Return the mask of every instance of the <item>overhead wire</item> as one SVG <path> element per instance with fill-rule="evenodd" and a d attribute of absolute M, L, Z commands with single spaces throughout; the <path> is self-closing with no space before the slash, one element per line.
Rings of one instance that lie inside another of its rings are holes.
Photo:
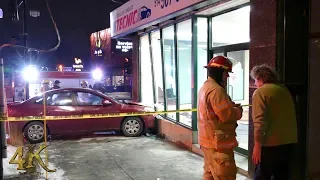
<path fill-rule="evenodd" d="M 4 44 L 0 46 L 0 53 L 2 49 L 6 47 L 13 47 L 17 48 L 28 49 L 28 51 L 39 51 L 37 52 L 42 53 L 51 52 L 56 50 L 60 47 L 61 41 L 61 39 L 59 31 L 56 23 L 53 17 L 50 6 L 49 7 L 49 3 L 48 0 L 44 0 L 46 1 L 46 5 L 50 16 L 54 27 L 55 29 L 58 41 L 58 43 L 52 48 L 48 50 L 44 50 L 33 48 L 23 46 L 19 45 L 8 44 Z"/>
<path fill-rule="evenodd" d="M 112 2 L 120 4 L 124 4 L 122 2 L 114 0 L 111 0 Z"/>

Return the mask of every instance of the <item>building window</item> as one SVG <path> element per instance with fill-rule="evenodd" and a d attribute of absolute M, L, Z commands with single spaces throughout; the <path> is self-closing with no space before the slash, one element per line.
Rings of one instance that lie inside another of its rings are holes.
<path fill-rule="evenodd" d="M 164 110 L 164 99 L 163 82 L 162 59 L 161 52 L 161 48 L 160 31 L 158 31 L 151 33 L 152 50 L 153 60 L 154 66 L 153 64 L 154 70 L 155 89 L 156 97 L 156 109 L 160 111 Z"/>
<path fill-rule="evenodd" d="M 197 87 L 198 87 L 197 91 L 198 93 L 200 89 L 207 78 L 207 71 L 204 67 L 208 62 L 208 50 L 207 46 L 208 40 L 208 27 L 207 18 L 197 18 L 197 41 L 198 39 L 197 46 L 197 73 L 198 71 L 197 78 Z"/>
<path fill-rule="evenodd" d="M 249 64 L 249 52 L 248 48 L 250 39 L 249 40 L 250 16 L 250 6 L 246 6 L 230 12 L 220 15 L 216 16 L 212 18 L 212 56 L 223 55 L 232 58 L 233 64 L 233 73 L 229 73 L 230 76 L 228 80 L 227 92 L 231 98 L 235 103 L 239 103 L 244 105 L 249 104 L 249 71 L 250 73 Z M 249 107 L 243 107 L 243 114 L 242 119 L 238 122 L 238 126 L 236 130 L 240 149 L 245 151 L 248 150 L 248 139 L 249 131 L 248 127 L 249 117 Z"/>
<path fill-rule="evenodd" d="M 192 83 L 191 85 L 192 77 L 192 71 L 191 73 L 192 67 L 192 23 L 191 19 L 177 24 L 177 42 L 178 72 L 179 78 L 178 76 L 179 87 L 178 85 L 179 93 L 179 109 L 192 109 Z M 191 127 L 192 112 L 180 112 L 179 122 L 180 122 Z"/>
<path fill-rule="evenodd" d="M 230 73 L 229 82 L 229 93 L 231 97 L 234 101 L 244 101 L 245 99 L 245 82 L 245 76 L 248 77 L 249 75 L 249 71 L 245 73 L 244 70 L 249 68 L 249 51 L 247 50 L 243 50 L 241 51 L 235 51 L 229 52 L 228 51 L 227 56 L 232 58 L 233 67 L 232 69 L 233 73 Z M 248 88 L 249 84 L 247 84 Z"/>
<path fill-rule="evenodd" d="M 250 24 L 250 6 L 246 6 L 246 7 L 241 8 L 212 18 L 212 47 L 223 46 L 248 42 L 250 41 L 250 30 L 249 32 Z"/>
<path fill-rule="evenodd" d="M 175 62 L 174 35 L 174 28 L 175 27 L 172 26 L 165 28 L 162 30 L 163 34 L 163 51 L 164 59 L 165 77 L 166 95 L 167 105 L 167 109 L 170 110 L 176 110 L 176 71 Z M 172 119 L 176 121 L 176 113 L 168 113 L 167 116 Z"/>
<path fill-rule="evenodd" d="M 234 102 L 242 104 L 249 104 L 249 50 L 242 50 L 238 51 L 235 51 L 227 52 L 227 56 L 230 57 L 234 59 L 233 64 L 233 73 L 230 73 L 230 76 L 228 80 L 228 93 Z M 249 108 L 247 107 L 243 107 L 243 114 L 242 119 L 238 122 L 239 125 L 237 129 L 236 128 L 238 143 L 239 141 L 239 147 L 246 150 L 248 149 L 248 136 L 249 128 L 248 130 L 249 114 Z"/>
<path fill-rule="evenodd" d="M 150 54 L 149 41 L 148 35 L 147 35 L 140 37 L 140 57 L 141 77 L 141 101 L 146 104 L 151 105 L 155 104 L 154 103 L 152 76 L 152 70 Z"/>

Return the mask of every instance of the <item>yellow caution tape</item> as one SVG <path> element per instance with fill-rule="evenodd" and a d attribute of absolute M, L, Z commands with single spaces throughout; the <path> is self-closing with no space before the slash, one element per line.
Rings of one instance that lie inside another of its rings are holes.
<path fill-rule="evenodd" d="M 60 116 L 35 116 L 15 117 L 2 117 L 0 121 L 23 121 L 42 120 L 71 120 L 88 119 L 103 118 L 120 117 L 135 116 L 148 115 L 161 114 L 174 113 L 189 112 L 193 112 L 198 110 L 195 107 L 194 109 L 174 110 L 163 111 L 147 112 L 127 112 L 125 113 L 117 112 L 102 114 L 86 114 L 80 115 Z"/>
<path fill-rule="evenodd" d="M 70 120 L 89 119 L 105 118 L 118 117 L 136 116 L 153 115 L 172 113 L 190 112 L 194 112 L 197 111 L 197 108 L 192 108 L 194 109 L 173 110 L 162 111 L 148 112 L 142 112 L 144 111 L 138 112 L 124 112 L 126 113 L 117 112 L 102 114 L 86 114 L 80 115 L 60 116 L 34 116 L 14 117 L 3 117 L 5 116 L 0 117 L 0 121 L 24 121 L 43 120 Z M 242 107 L 247 106 L 253 106 L 249 104 L 247 105 L 241 105 Z"/>
<path fill-rule="evenodd" d="M 241 105 L 241 107 L 251 106 L 253 105 L 248 104 L 246 105 Z"/>

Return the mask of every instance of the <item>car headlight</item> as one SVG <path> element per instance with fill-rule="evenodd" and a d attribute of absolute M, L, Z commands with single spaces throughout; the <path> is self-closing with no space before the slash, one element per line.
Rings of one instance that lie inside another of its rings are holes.
<path fill-rule="evenodd" d="M 150 107 L 145 107 L 144 110 L 144 112 L 155 112 L 154 108 Z M 151 115 L 155 117 L 157 115 L 155 114 L 149 114 L 147 115 Z"/>
<path fill-rule="evenodd" d="M 154 109 L 150 107 L 145 107 L 144 110 L 146 112 L 154 112 Z"/>

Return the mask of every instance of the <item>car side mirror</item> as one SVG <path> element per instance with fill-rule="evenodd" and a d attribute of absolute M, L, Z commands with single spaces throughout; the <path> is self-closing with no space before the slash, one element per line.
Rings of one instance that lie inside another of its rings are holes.
<path fill-rule="evenodd" d="M 109 106 L 113 104 L 108 100 L 103 100 L 103 104 L 102 102 L 103 106 Z"/>

